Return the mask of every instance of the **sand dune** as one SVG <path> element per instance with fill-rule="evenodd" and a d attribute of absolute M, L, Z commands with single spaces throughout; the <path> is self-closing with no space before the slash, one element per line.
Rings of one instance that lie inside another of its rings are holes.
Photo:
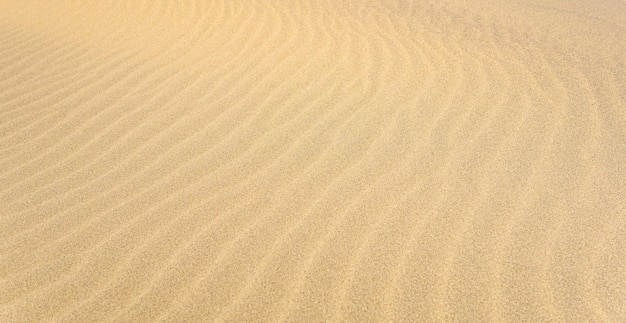
<path fill-rule="evenodd" d="M 382 0 L 319 1 L 237 0 L 186 1 L 0 0 L 0 321 L 295 321 L 626 321 L 626 2 L 613 0 L 480 1 Z"/>

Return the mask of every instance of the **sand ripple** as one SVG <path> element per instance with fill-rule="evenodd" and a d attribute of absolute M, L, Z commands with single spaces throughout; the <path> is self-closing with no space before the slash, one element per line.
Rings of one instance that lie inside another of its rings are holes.
<path fill-rule="evenodd" d="M 626 313 L 626 4 L 621 1 L 434 1 L 214 0 L 48 1 L 0 1 L 0 321 L 356 321 L 625 321 Z"/>

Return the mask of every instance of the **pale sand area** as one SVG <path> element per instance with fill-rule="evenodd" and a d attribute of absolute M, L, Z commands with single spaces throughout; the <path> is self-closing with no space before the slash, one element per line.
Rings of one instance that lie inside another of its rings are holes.
<path fill-rule="evenodd" d="M 0 322 L 45 321 L 284 321 L 512 321 L 626 321 L 626 2 L 613 0 L 510 1 L 326 0 L 108 0 L 0 0 Z"/>

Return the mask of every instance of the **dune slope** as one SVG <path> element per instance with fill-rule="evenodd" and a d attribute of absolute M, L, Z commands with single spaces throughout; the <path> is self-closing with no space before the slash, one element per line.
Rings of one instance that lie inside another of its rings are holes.
<path fill-rule="evenodd" d="M 626 321 L 626 2 L 615 0 L 481 1 L 351 0 L 238 0 L 20 1 L 0 0 L 0 321 L 295 321 Z"/>

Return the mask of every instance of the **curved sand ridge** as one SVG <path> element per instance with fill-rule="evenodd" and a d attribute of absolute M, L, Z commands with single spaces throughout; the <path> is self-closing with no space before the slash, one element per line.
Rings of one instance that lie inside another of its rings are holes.
<path fill-rule="evenodd" d="M 626 320 L 626 4 L 621 1 L 326 1 L 93 1 L 29 1 L 0 1 L 0 321 L 197 321 L 451 321 L 464 320 L 549 321 Z"/>

